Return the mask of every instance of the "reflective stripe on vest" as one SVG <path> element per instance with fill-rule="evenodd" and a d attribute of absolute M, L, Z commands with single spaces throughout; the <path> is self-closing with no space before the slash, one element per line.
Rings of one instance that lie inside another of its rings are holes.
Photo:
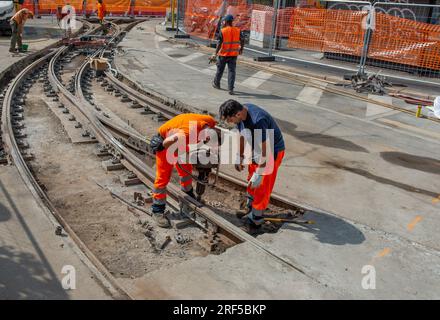
<path fill-rule="evenodd" d="M 219 55 L 222 56 L 237 56 L 239 55 L 240 47 L 240 29 L 236 27 L 226 27 L 221 30 L 223 42 L 222 43 L 221 50 L 219 51 Z"/>

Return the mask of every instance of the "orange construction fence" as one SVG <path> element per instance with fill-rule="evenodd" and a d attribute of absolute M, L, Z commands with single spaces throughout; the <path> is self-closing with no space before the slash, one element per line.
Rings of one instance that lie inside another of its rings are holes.
<path fill-rule="evenodd" d="M 170 7 L 170 0 L 135 0 L 133 7 L 131 4 L 132 0 L 103 0 L 107 11 L 107 16 L 116 15 L 130 15 L 132 10 L 135 15 L 165 15 L 166 10 Z M 75 9 L 77 14 L 82 14 L 84 5 L 83 0 L 38 0 L 38 12 L 41 14 L 54 14 L 59 6 L 71 5 Z M 91 14 L 96 13 L 97 4 L 97 0 L 87 0 L 85 7 L 86 13 Z M 35 5 L 34 0 L 25 0 L 23 6 L 35 12 Z"/>
<path fill-rule="evenodd" d="M 440 70 L 440 26 L 411 20 L 393 16 L 382 13 L 377 13 L 368 52 L 368 58 L 436 70 Z M 326 9 L 295 8 L 293 14 L 290 32 L 288 39 L 288 46 L 292 48 L 298 48 L 323 52 L 345 54 L 360 57 L 363 46 L 364 36 L 363 20 L 368 13 L 361 11 L 337 10 Z"/>

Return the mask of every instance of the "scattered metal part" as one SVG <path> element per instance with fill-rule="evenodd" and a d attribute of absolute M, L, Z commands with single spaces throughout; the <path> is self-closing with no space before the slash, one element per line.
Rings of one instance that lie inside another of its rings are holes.
<path fill-rule="evenodd" d="M 168 235 L 167 235 L 164 241 L 160 247 L 160 250 L 164 250 L 167 245 L 171 242 L 171 237 Z"/>
<path fill-rule="evenodd" d="M 388 86 L 392 86 L 391 82 L 387 82 L 385 77 L 379 75 L 380 71 L 375 74 L 369 74 L 371 75 L 366 74 L 344 75 L 344 80 L 351 80 L 351 86 L 355 91 L 359 93 L 364 92 L 368 92 L 380 95 L 386 94 L 385 87 Z"/>
<path fill-rule="evenodd" d="M 62 236 L 63 232 L 62 234 L 62 230 L 63 230 L 61 226 L 57 226 L 55 230 L 55 235 L 60 236 Z"/>

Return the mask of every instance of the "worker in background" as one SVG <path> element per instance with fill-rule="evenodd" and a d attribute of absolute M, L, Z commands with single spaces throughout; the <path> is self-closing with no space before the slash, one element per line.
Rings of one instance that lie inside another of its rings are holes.
<path fill-rule="evenodd" d="M 212 84 L 215 89 L 220 89 L 220 84 L 226 64 L 228 65 L 228 88 L 229 94 L 234 95 L 234 88 L 236 73 L 236 68 L 237 58 L 239 54 L 242 54 L 244 46 L 244 36 L 242 36 L 239 28 L 232 26 L 233 20 L 233 16 L 229 14 L 224 17 L 224 26 L 218 36 L 218 41 L 215 54 L 210 59 L 215 59 L 218 55 L 217 66 L 217 71 Z"/>
<path fill-rule="evenodd" d="M 13 1 L 14 5 L 14 9 L 16 13 L 20 10 L 24 2 L 24 0 L 15 0 Z"/>
<path fill-rule="evenodd" d="M 263 215 L 269 203 L 271 194 L 274 186 L 278 170 L 284 156 L 285 145 L 281 131 L 273 118 L 267 111 L 253 104 L 241 104 L 234 100 L 228 100 L 219 107 L 219 115 L 221 119 L 229 123 L 236 124 L 240 134 L 239 156 L 235 164 L 236 171 L 242 171 L 244 168 L 244 154 L 246 139 L 252 148 L 252 161 L 248 163 L 248 178 L 246 215 L 243 218 L 244 228 L 249 234 L 259 230 L 264 222 Z M 261 141 L 253 141 L 257 135 L 255 129 L 261 129 Z M 251 136 L 247 135 L 244 134 L 249 132 Z"/>
<path fill-rule="evenodd" d="M 184 152 L 188 151 L 189 138 L 190 130 L 197 129 L 197 137 L 202 129 L 215 128 L 216 122 L 212 116 L 189 113 L 187 114 L 181 114 L 171 119 L 158 128 L 158 133 L 150 140 L 150 146 L 152 151 L 156 157 L 156 176 L 154 184 L 152 210 L 153 216 L 158 226 L 165 228 L 169 227 L 169 221 L 165 215 L 166 199 L 166 188 L 170 180 L 173 168 L 175 166 L 179 175 L 181 189 L 190 196 L 196 198 L 192 186 L 192 165 L 189 163 L 182 163 L 176 159 L 173 163 L 169 163 L 170 156 L 177 155 L 177 151 L 174 147 L 170 149 L 171 146 L 179 141 L 183 142 Z M 189 128 L 195 124 L 197 126 Z M 168 155 L 167 160 L 167 153 L 173 153 Z"/>
<path fill-rule="evenodd" d="M 104 25 L 104 18 L 106 14 L 106 7 L 102 0 L 98 0 L 97 9 L 97 14 L 99 21 L 101 25 Z M 104 32 L 106 31 L 104 28 Z"/>
<path fill-rule="evenodd" d="M 33 18 L 33 13 L 29 10 L 27 8 L 23 8 L 17 12 L 11 19 L 10 22 L 12 33 L 11 38 L 11 42 L 9 52 L 13 53 L 17 52 L 16 45 L 18 45 L 18 51 L 23 53 L 22 46 L 22 35 L 25 23 L 28 18 Z"/>

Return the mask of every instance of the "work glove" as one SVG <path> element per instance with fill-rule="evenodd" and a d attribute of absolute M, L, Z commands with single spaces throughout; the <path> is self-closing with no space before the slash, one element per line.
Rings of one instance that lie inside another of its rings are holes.
<path fill-rule="evenodd" d="M 237 157 L 235 162 L 236 162 L 234 166 L 236 171 L 240 172 L 244 169 L 244 165 L 242 164 L 243 162 L 243 157 L 238 155 L 235 157 Z"/>
<path fill-rule="evenodd" d="M 209 59 L 209 64 L 214 63 L 218 62 L 217 61 L 217 56 L 216 55 L 212 55 Z"/>
<path fill-rule="evenodd" d="M 151 150 L 153 153 L 154 154 L 165 149 L 163 145 L 163 138 L 158 134 L 152 137 L 150 141 L 150 146 Z"/>
<path fill-rule="evenodd" d="M 253 189 L 257 188 L 261 185 L 263 178 L 263 176 L 255 172 L 254 172 L 250 180 L 249 181 L 248 185 Z"/>

